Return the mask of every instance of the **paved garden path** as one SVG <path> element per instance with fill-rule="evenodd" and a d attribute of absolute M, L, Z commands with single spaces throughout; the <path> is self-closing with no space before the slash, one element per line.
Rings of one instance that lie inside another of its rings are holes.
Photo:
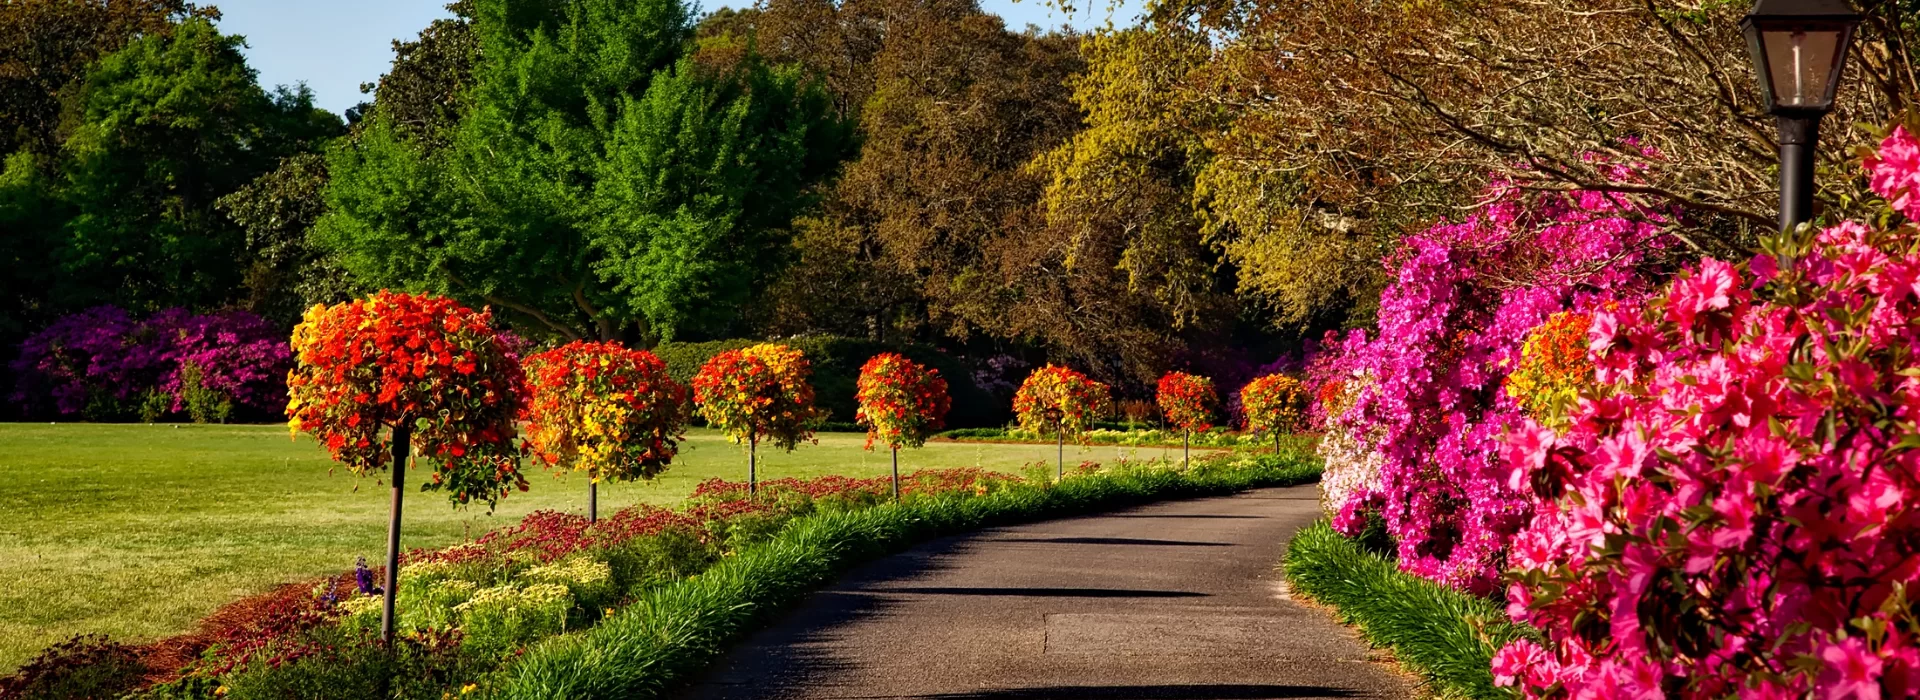
<path fill-rule="evenodd" d="M 1111 514 L 1000 528 L 931 542 L 859 568 L 736 648 L 684 695 L 699 700 L 782 698 L 959 698 L 984 700 L 1093 699 L 1409 698 L 1408 682 L 1375 659 L 1362 641 L 1323 612 L 1289 601 L 1275 566 L 1291 533 L 1318 517 L 1316 485 L 1223 497 L 1163 503 Z"/>

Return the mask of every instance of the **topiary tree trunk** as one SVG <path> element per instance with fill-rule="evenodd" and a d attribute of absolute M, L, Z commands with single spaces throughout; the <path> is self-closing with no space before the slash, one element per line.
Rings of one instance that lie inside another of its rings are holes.
<path fill-rule="evenodd" d="M 405 475 L 410 448 L 411 426 L 403 418 L 392 430 L 392 491 L 386 567 L 384 578 L 381 639 L 390 645 L 394 637 L 396 614 L 397 577 L 399 565 L 400 541 Z"/>

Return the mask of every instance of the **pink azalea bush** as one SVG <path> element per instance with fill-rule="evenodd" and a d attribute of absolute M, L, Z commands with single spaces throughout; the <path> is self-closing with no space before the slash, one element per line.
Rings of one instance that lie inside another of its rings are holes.
<path fill-rule="evenodd" d="M 158 394 L 168 412 L 183 411 L 186 391 L 182 372 L 190 365 L 198 372 L 200 385 L 232 401 L 236 406 L 256 414 L 277 413 L 286 400 L 285 376 L 293 358 L 284 333 L 257 315 L 238 310 L 195 315 L 183 309 L 166 309 L 140 320 L 118 307 L 102 306 L 64 317 L 24 341 L 11 368 L 17 378 L 11 400 L 27 413 L 104 418 L 122 417 L 150 394 Z"/>
<path fill-rule="evenodd" d="M 1540 194 L 1496 181 L 1478 209 L 1461 223 L 1444 223 L 1404 240 L 1399 252 L 1388 261 L 1395 279 L 1382 294 L 1377 340 L 1357 331 L 1332 353 L 1324 372 L 1343 379 L 1350 403 L 1338 412 L 1321 409 L 1330 437 L 1323 443 L 1330 481 L 1352 490 L 1337 506 L 1336 528 L 1355 535 L 1369 512 L 1379 512 L 1397 543 L 1400 566 L 1406 570 L 1474 593 L 1497 591 L 1506 543 L 1533 515 L 1531 494 L 1508 483 L 1498 461 L 1498 438 L 1522 418 L 1513 399 L 1500 390 L 1507 373 L 1516 365 L 1526 334 L 1557 311 L 1591 309 L 1610 299 L 1637 293 L 1661 246 L 1658 225 L 1664 214 L 1634 209 L 1603 193 Z M 1616 175 L 1630 179 L 1634 172 L 1623 167 Z"/>
<path fill-rule="evenodd" d="M 1744 266 L 1704 259 L 1646 303 L 1595 312 L 1588 334 L 1597 385 L 1572 407 L 1564 433 L 1524 421 L 1504 442 L 1508 487 L 1534 495 L 1534 517 L 1511 551 L 1510 614 L 1545 631 L 1548 643 L 1514 642 L 1495 655 L 1495 681 L 1538 698 L 1886 698 L 1920 696 L 1920 627 L 1911 587 L 1920 579 L 1920 361 L 1920 229 L 1909 223 L 1884 231 L 1844 221 L 1816 232 L 1782 235 Z M 1873 189 L 1910 220 L 1920 213 L 1920 144 L 1897 128 L 1867 165 Z"/>

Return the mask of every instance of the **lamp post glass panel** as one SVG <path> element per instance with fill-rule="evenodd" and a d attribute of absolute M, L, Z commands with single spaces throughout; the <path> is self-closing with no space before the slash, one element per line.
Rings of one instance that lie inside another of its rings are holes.
<path fill-rule="evenodd" d="M 1814 167 L 1813 151 L 1817 146 L 1819 121 L 1831 109 L 1853 35 L 1862 17 L 1843 0 L 1758 0 L 1742 23 L 1764 101 L 1776 117 L 1779 133 L 1780 178 L 1781 198 L 1778 223 L 1784 231 L 1811 220 Z"/>

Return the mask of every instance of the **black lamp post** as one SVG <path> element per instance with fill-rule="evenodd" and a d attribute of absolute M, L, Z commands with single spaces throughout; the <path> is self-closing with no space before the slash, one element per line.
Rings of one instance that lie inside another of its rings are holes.
<path fill-rule="evenodd" d="M 1781 196 L 1779 225 L 1784 232 L 1810 219 L 1814 181 L 1814 150 L 1817 146 L 1819 120 L 1831 109 L 1855 29 L 1862 17 L 1844 0 L 1759 0 L 1741 23 L 1757 73 L 1762 94 L 1772 114 L 1777 117 Z"/>

